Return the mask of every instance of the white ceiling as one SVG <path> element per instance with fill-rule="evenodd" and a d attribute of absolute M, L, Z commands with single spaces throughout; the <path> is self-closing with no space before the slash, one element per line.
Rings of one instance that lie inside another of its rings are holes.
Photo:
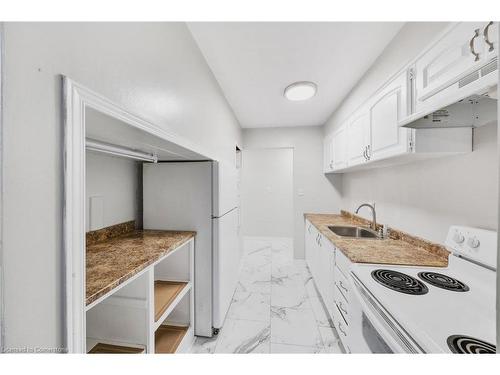
<path fill-rule="evenodd" d="M 346 22 L 321 23 L 315 22 L 267 23 L 257 22 L 229 23 L 223 22 L 217 23 L 203 22 L 201 23 L 189 23 L 188 26 L 235 113 L 242 127 L 308 126 L 323 125 L 326 121 L 403 25 L 399 22 Z M 318 86 L 318 92 L 312 99 L 302 102 L 291 102 L 284 98 L 283 93 L 286 86 L 295 81 L 314 81 Z"/>

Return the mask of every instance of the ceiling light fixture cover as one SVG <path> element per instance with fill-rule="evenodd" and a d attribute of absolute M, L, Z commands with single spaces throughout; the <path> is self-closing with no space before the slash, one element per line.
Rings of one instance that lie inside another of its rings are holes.
<path fill-rule="evenodd" d="M 288 100 L 295 101 L 301 101 L 306 100 L 312 98 L 316 94 L 317 90 L 317 86 L 315 83 L 307 81 L 297 82 L 293 83 L 286 87 L 284 91 L 284 95 Z"/>

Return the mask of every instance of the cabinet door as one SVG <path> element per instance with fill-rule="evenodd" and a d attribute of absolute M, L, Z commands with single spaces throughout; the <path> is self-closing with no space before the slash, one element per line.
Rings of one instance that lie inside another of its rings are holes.
<path fill-rule="evenodd" d="M 368 155 L 370 160 L 377 160 L 405 153 L 409 151 L 409 137 L 411 133 L 411 129 L 403 128 L 398 126 L 398 122 L 405 118 L 408 114 L 407 89 L 408 76 L 406 71 L 404 71 L 374 96 L 370 103 L 370 121 L 369 119 L 371 141 L 369 147 Z"/>
<path fill-rule="evenodd" d="M 310 227 L 311 225 L 308 220 L 305 220 L 304 237 L 304 255 L 306 263 L 309 267 L 310 257 Z"/>
<path fill-rule="evenodd" d="M 499 39 L 498 22 L 490 22 L 486 23 L 482 31 L 483 38 L 485 45 L 486 59 L 490 60 L 496 57 L 498 57 Z"/>
<path fill-rule="evenodd" d="M 367 111 L 361 111 L 353 116 L 348 125 L 348 130 L 347 134 L 348 138 L 348 166 L 354 166 L 363 163 L 367 161 L 366 157 L 367 147 L 369 143 L 369 117 Z"/>
<path fill-rule="evenodd" d="M 334 277 L 335 261 L 335 248 L 332 243 L 328 241 L 326 248 L 327 253 L 326 256 L 326 263 L 325 268 L 327 269 L 326 282 L 326 298 L 325 302 L 328 312 L 333 319 L 334 305 L 335 307 L 334 295 L 335 281 Z"/>
<path fill-rule="evenodd" d="M 347 133 L 346 129 L 348 129 L 344 123 L 333 135 L 333 145 L 332 149 L 333 163 L 333 170 L 341 169 L 347 167 Z"/>
<path fill-rule="evenodd" d="M 463 22 L 457 24 L 439 41 L 416 62 L 416 89 L 417 95 L 416 108 L 417 112 L 424 110 L 427 103 L 435 94 L 458 81 L 487 62 L 486 57 L 487 50 L 482 34 L 487 22 Z M 478 56 L 476 59 L 475 52 Z"/>
<path fill-rule="evenodd" d="M 333 169 L 333 137 L 331 136 L 327 136 L 324 141 L 324 172 L 327 173 L 332 171 Z"/>

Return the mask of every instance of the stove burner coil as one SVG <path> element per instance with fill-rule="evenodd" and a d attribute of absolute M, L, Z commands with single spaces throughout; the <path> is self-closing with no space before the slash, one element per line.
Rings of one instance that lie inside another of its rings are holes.
<path fill-rule="evenodd" d="M 417 274 L 421 279 L 436 287 L 441 288 L 447 290 L 459 292 L 465 292 L 469 291 L 469 287 L 465 284 L 458 280 L 443 274 L 432 272 L 421 272 Z"/>
<path fill-rule="evenodd" d="M 379 269 L 377 270 L 373 270 L 371 274 L 374 280 L 383 285 L 393 290 L 403 293 L 413 295 L 422 295 L 428 293 L 428 288 L 421 282 L 417 279 L 403 273 L 391 270 Z"/>
<path fill-rule="evenodd" d="M 459 335 L 453 335 L 447 338 L 447 343 L 450 349 L 453 353 L 462 354 L 496 354 L 496 347 L 493 345 L 484 341 L 467 336 Z"/>

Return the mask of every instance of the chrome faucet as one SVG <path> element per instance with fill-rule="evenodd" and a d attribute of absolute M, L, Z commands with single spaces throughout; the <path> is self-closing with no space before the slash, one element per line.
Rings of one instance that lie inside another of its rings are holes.
<path fill-rule="evenodd" d="M 355 213 L 358 214 L 359 210 L 363 207 L 365 206 L 370 208 L 372 211 L 372 224 L 369 226 L 375 231 L 377 230 L 376 215 L 375 207 L 375 203 L 373 203 L 373 205 L 367 203 L 363 203 L 365 204 L 361 204 L 356 210 Z"/>

